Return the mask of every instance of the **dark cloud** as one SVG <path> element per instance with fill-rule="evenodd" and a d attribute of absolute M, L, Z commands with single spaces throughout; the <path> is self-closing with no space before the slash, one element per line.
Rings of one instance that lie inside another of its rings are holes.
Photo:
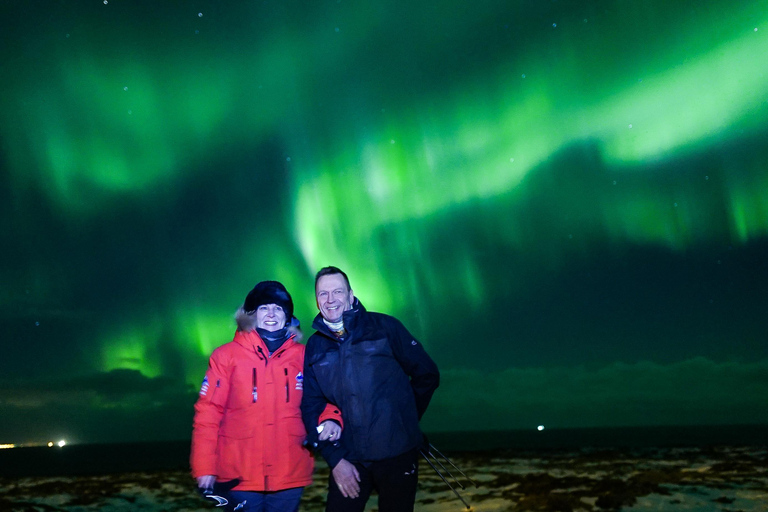
<path fill-rule="evenodd" d="M 699 357 L 669 364 L 644 361 L 630 364 L 614 363 L 596 368 L 583 366 L 536 368 L 515 368 L 491 372 L 474 369 L 459 369 L 443 372 L 440 389 L 424 421 L 429 430 L 532 429 L 539 425 L 557 428 L 612 426 L 696 425 L 763 424 L 768 422 L 768 412 L 763 405 L 768 399 L 768 359 L 746 362 L 714 362 L 706 358 Z"/>
<path fill-rule="evenodd" d="M 164 376 L 149 378 L 134 370 L 112 370 L 114 371 L 61 380 L 38 380 L 6 382 L 0 389 L 0 414 L 4 418 L 3 435 L 18 442 L 38 442 L 63 438 L 72 442 L 104 442 L 185 439 L 191 430 L 192 406 L 197 396 L 196 390 L 179 381 Z"/>

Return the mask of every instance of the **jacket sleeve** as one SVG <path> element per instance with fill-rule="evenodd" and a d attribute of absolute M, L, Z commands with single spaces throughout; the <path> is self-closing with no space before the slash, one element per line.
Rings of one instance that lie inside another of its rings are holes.
<path fill-rule="evenodd" d="M 194 407 L 194 414 L 190 461 L 193 478 L 205 475 L 217 475 L 216 451 L 219 433 L 219 429 L 227 401 L 230 387 L 228 366 L 221 356 L 221 352 L 215 351 L 209 360 L 209 365 L 197 400 Z"/>
<path fill-rule="evenodd" d="M 333 421 L 337 423 L 343 428 L 343 421 L 341 413 L 338 407 L 332 404 L 328 403 L 320 416 L 318 420 L 318 425 L 328 420 Z"/>
<path fill-rule="evenodd" d="M 304 367 L 304 386 L 301 407 L 302 417 L 307 433 L 307 442 L 310 447 L 319 452 L 326 461 L 330 468 L 334 468 L 340 460 L 347 457 L 346 450 L 337 442 L 319 441 L 316 427 L 326 419 L 336 419 L 327 416 L 329 408 L 333 405 L 329 403 L 320 388 L 310 361 L 314 352 L 311 348 L 314 344 L 310 337 L 305 354 Z M 341 413 L 337 412 L 339 420 L 341 420 Z M 320 420 L 322 414 L 324 419 Z"/>
<path fill-rule="evenodd" d="M 419 419 L 421 419 L 428 406 L 433 394 L 439 385 L 439 371 L 437 366 L 422 346 L 400 321 L 390 316 L 392 321 L 390 325 L 391 331 L 389 338 L 392 350 L 401 367 L 410 378 L 410 382 L 414 395 Z"/>

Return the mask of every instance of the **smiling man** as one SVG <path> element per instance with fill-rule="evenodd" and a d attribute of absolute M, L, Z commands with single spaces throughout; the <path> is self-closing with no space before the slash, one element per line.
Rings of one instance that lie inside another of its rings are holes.
<path fill-rule="evenodd" d="M 316 331 L 308 340 L 304 366 L 304 393 L 301 407 L 310 442 L 317 443 L 317 435 L 313 428 L 328 402 L 341 408 L 345 434 L 338 442 L 318 443 L 318 449 L 332 469 L 326 510 L 330 512 L 362 512 L 373 489 L 379 493 L 379 512 L 406 512 L 413 509 L 418 476 L 418 449 L 423 439 L 418 423 L 439 383 L 439 373 L 436 365 L 420 344 L 398 320 L 390 316 L 366 311 L 353 292 L 346 274 L 336 267 L 325 267 L 318 272 L 314 283 L 319 313 L 312 324 Z"/>

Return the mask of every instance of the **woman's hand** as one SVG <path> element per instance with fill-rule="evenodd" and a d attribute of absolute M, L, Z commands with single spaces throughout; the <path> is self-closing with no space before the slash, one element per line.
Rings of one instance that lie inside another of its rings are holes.
<path fill-rule="evenodd" d="M 334 442 L 339 440 L 341 436 L 342 429 L 340 425 L 334 421 L 330 420 L 326 420 L 320 424 L 320 427 L 323 427 L 318 437 L 319 441 L 326 441 L 326 440 Z"/>
<path fill-rule="evenodd" d="M 197 477 L 198 488 L 202 489 L 212 489 L 217 478 L 213 475 L 205 475 Z"/>

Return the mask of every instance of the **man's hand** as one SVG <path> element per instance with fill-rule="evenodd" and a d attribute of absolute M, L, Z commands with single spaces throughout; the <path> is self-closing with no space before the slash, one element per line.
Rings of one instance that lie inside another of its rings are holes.
<path fill-rule="evenodd" d="M 341 436 L 342 429 L 339 424 L 334 421 L 330 420 L 326 420 L 319 425 L 323 428 L 318 437 L 319 441 L 327 441 L 335 442 L 339 440 Z"/>
<path fill-rule="evenodd" d="M 351 463 L 342 458 L 338 464 L 334 467 L 332 471 L 334 479 L 340 491 L 345 498 L 350 498 L 354 499 L 359 496 L 360 486 L 359 487 L 360 476 L 356 467 Z"/>
<path fill-rule="evenodd" d="M 196 478 L 197 482 L 200 489 L 212 489 L 215 483 L 216 479 L 215 475 L 205 475 Z"/>

